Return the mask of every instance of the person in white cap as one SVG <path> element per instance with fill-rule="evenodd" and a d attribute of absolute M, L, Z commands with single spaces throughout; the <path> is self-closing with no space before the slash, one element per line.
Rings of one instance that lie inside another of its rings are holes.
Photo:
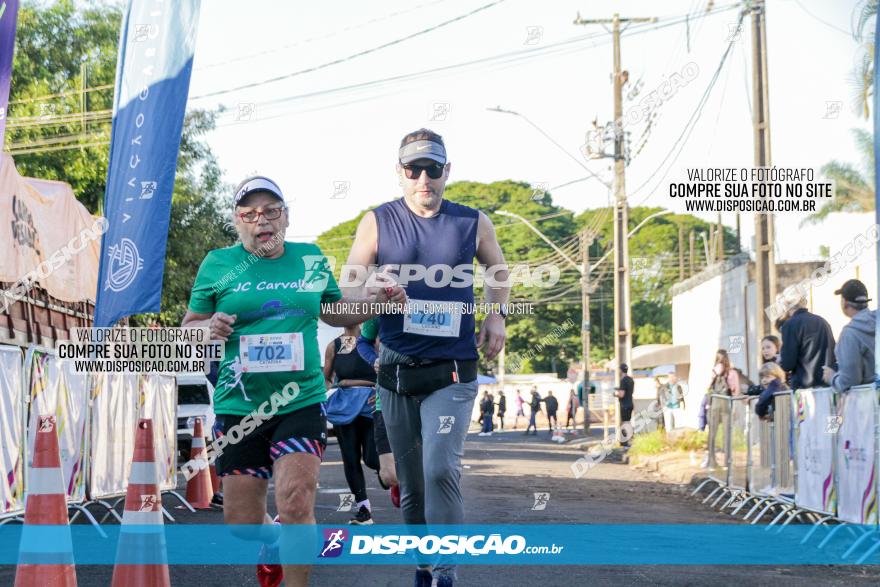
<path fill-rule="evenodd" d="M 274 477 L 276 505 L 282 524 L 315 524 L 314 503 L 319 469 L 326 444 L 325 384 L 317 338 L 318 318 L 332 326 L 354 325 L 372 317 L 370 302 L 404 303 L 407 297 L 400 287 L 378 288 L 362 300 L 344 299 L 318 245 L 284 241 L 290 215 L 279 186 L 269 178 L 258 176 L 244 180 L 234 191 L 233 223 L 241 241 L 231 247 L 210 251 L 200 266 L 182 327 L 209 327 L 212 340 L 225 340 L 225 353 L 219 369 L 214 398 L 216 438 L 229 437 L 216 463 L 217 474 L 223 477 L 225 522 L 229 524 L 254 526 L 273 523 L 266 510 L 269 479 Z M 310 566 L 280 565 L 278 531 L 272 526 L 264 526 L 265 531 L 247 536 L 264 542 L 261 564 L 257 567 L 258 582 L 264 587 L 276 587 L 283 579 L 288 587 L 307 585 Z M 253 413 L 270 416 L 253 428 Z M 276 394 L 293 389 L 278 406 Z"/>

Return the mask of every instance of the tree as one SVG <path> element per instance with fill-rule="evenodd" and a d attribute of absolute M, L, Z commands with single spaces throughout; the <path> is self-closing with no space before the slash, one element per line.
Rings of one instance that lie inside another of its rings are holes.
<path fill-rule="evenodd" d="M 858 147 L 863 157 L 862 170 L 851 164 L 833 160 L 822 167 L 821 172 L 827 177 L 835 181 L 835 193 L 833 198 L 822 206 L 818 211 L 808 216 L 801 222 L 801 226 L 808 224 L 816 224 L 822 221 L 830 214 L 834 212 L 867 212 L 875 210 L 875 174 L 873 140 L 873 136 L 870 132 L 860 129 L 852 129 Z"/>
<path fill-rule="evenodd" d="M 35 177 L 65 181 L 71 185 L 76 196 L 90 212 L 101 214 L 109 159 L 109 141 L 119 35 L 122 16 L 120 6 L 90 3 L 78 8 L 72 0 L 60 0 L 48 5 L 35 3 L 22 6 L 19 14 L 10 98 L 10 116 L 7 144 L 21 173 Z M 219 196 L 228 191 L 222 182 L 220 168 L 210 148 L 202 138 L 215 127 L 217 112 L 193 110 L 185 118 L 172 203 L 162 295 L 162 311 L 156 315 L 147 314 L 132 317 L 131 323 L 135 325 L 156 321 L 166 325 L 177 325 L 185 312 L 190 290 L 200 263 L 208 250 L 233 244 L 234 232 L 227 223 L 231 204 Z"/>
<path fill-rule="evenodd" d="M 856 64 L 852 72 L 853 84 L 855 89 L 854 96 L 854 104 L 857 110 L 866 120 L 870 115 L 870 103 L 873 92 L 874 62 L 874 53 L 875 35 L 872 27 L 877 15 L 878 0 L 863 0 L 856 10 L 858 14 L 854 30 L 854 37 L 861 44 L 858 51 Z"/>

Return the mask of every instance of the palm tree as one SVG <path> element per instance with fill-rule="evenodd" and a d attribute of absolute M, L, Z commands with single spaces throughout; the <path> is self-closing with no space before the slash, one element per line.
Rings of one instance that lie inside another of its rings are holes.
<path fill-rule="evenodd" d="M 861 113 L 867 119 L 870 114 L 870 102 L 873 91 L 874 57 L 875 34 L 870 25 L 877 15 L 878 0 L 864 0 L 860 7 L 856 9 L 857 17 L 853 33 L 856 40 L 861 43 L 856 65 L 852 73 L 853 81 L 855 89 L 854 96 L 856 111 Z"/>
<path fill-rule="evenodd" d="M 832 212 L 864 212 L 873 211 L 875 207 L 875 174 L 873 142 L 873 134 L 863 129 L 853 129 L 853 135 L 859 150 L 863 154 L 862 170 L 851 164 L 833 160 L 822 167 L 821 171 L 824 176 L 835 181 L 836 186 L 834 198 L 820 209 L 803 220 L 799 225 L 816 224 L 822 221 Z"/>

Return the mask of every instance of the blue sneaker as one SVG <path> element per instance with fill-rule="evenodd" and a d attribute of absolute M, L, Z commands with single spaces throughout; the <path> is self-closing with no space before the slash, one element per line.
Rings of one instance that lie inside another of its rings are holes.
<path fill-rule="evenodd" d="M 436 587 L 453 587 L 454 582 L 453 580 L 453 576 L 449 575 L 441 575 L 437 577 Z"/>
<path fill-rule="evenodd" d="M 424 569 L 417 569 L 415 576 L 414 587 L 431 587 L 433 579 L 431 571 Z"/>

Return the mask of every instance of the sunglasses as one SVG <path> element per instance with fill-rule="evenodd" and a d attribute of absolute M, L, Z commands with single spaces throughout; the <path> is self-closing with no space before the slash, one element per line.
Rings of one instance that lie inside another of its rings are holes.
<path fill-rule="evenodd" d="M 281 216 L 286 207 L 280 206 L 282 207 L 277 207 L 267 208 L 261 211 L 259 210 L 253 210 L 239 214 L 239 216 L 244 223 L 254 223 L 258 222 L 260 216 L 264 217 L 268 220 L 276 220 L 281 217 Z"/>
<path fill-rule="evenodd" d="M 432 179 L 439 179 L 443 174 L 445 166 L 439 163 L 426 166 L 416 165 L 402 165 L 406 178 L 413 180 L 418 180 L 421 176 L 423 171 L 427 173 L 428 177 Z"/>

